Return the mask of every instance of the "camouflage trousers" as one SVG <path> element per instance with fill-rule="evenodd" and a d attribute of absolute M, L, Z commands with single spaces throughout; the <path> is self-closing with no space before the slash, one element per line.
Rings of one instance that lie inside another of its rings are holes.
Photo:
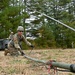
<path fill-rule="evenodd" d="M 19 55 L 19 51 L 16 49 L 12 47 L 11 47 L 7 49 L 5 49 L 4 54 L 5 56 L 9 54 L 12 56 L 18 56 Z"/>

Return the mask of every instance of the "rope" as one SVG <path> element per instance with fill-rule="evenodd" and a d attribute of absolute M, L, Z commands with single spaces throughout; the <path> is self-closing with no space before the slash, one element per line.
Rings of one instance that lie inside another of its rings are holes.
<path fill-rule="evenodd" d="M 57 67 L 54 67 L 52 64 L 52 62 L 55 62 L 55 60 L 50 60 L 50 64 L 48 66 L 48 73 L 50 74 L 51 69 L 54 69 L 54 74 L 58 73 L 57 72 Z"/>
<path fill-rule="evenodd" d="M 33 47 L 28 54 L 29 55 L 30 55 L 33 49 Z"/>

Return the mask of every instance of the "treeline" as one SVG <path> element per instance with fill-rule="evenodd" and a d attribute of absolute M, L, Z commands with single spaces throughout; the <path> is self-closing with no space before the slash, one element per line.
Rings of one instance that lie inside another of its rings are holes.
<path fill-rule="evenodd" d="M 32 41 L 30 40 L 35 46 L 37 48 L 74 48 L 75 46 L 75 32 L 69 29 L 54 21 L 42 15 L 44 13 L 49 16 L 55 18 L 55 19 L 60 21 L 74 28 L 75 28 L 75 0 L 0 0 L 0 39 L 5 38 L 7 38 L 9 35 L 11 30 L 12 31 L 15 33 L 18 26 L 21 25 L 23 26 L 25 30 L 24 32 L 25 36 L 29 36 L 30 35 L 34 37 L 36 37 L 36 39 Z M 29 35 L 26 34 L 30 33 L 29 34 Z"/>

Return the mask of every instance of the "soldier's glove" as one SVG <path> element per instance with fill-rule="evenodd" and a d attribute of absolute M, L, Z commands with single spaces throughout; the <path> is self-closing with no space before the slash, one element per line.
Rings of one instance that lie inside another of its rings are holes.
<path fill-rule="evenodd" d="M 29 47 L 34 48 L 34 46 L 32 45 Z"/>
<path fill-rule="evenodd" d="M 22 57 L 24 55 L 26 54 L 23 52 L 21 52 Z"/>

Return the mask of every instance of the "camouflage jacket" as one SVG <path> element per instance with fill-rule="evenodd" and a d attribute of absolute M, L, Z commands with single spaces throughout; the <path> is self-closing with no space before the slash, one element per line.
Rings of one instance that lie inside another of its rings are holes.
<path fill-rule="evenodd" d="M 13 34 L 10 34 L 8 38 L 10 40 L 14 39 L 13 38 Z"/>
<path fill-rule="evenodd" d="M 12 46 L 12 47 L 19 48 L 20 50 L 21 46 L 21 41 L 25 42 L 27 45 L 31 46 L 31 43 L 27 41 L 27 40 L 24 35 L 20 36 L 19 37 L 17 33 L 13 35 L 13 39 L 9 41 L 8 46 L 8 48 Z"/>

